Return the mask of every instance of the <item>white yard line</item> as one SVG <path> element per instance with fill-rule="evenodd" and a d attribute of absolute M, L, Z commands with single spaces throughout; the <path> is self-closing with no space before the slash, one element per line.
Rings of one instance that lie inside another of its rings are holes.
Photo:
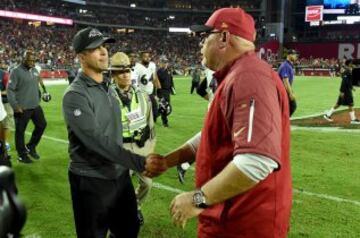
<path fill-rule="evenodd" d="M 314 117 L 318 117 L 323 115 L 327 112 L 325 110 L 324 112 L 312 114 L 310 115 L 300 116 L 291 118 L 291 121 L 296 120 L 302 119 L 306 119 Z M 333 112 L 343 111 L 347 111 L 347 109 L 338 109 Z M 358 107 L 353 108 L 356 109 L 358 109 Z"/>
<path fill-rule="evenodd" d="M 331 133 L 335 132 L 337 133 L 341 132 L 346 133 L 360 133 L 360 130 L 358 129 L 343 129 L 339 127 L 307 127 L 295 126 L 291 126 L 291 130 L 294 131 L 309 131 L 316 132 Z"/>
<path fill-rule="evenodd" d="M 153 183 L 153 187 L 163 190 L 164 190 L 174 193 L 178 194 L 180 193 L 187 192 L 183 190 L 182 190 L 169 186 L 159 183 L 155 182 Z"/>
<path fill-rule="evenodd" d="M 355 205 L 360 206 L 360 201 L 353 200 L 347 199 L 342 198 L 325 194 L 309 192 L 307 191 L 295 189 L 293 189 L 293 192 L 309 196 L 320 198 L 324 199 L 341 203 L 343 202 L 348 203 Z"/>
<path fill-rule="evenodd" d="M 53 79 L 51 80 L 44 80 L 44 84 L 47 86 L 54 85 L 67 85 L 68 83 L 68 81 L 64 79 Z"/>
<path fill-rule="evenodd" d="M 298 193 L 304 195 L 320 198 L 336 202 L 342 202 L 349 203 L 355 205 L 360 206 L 360 201 L 353 200 L 347 199 L 342 198 L 326 194 L 319 193 L 315 193 L 302 190 L 294 189 L 294 193 Z M 184 191 L 170 186 L 155 182 L 153 185 L 156 188 L 174 193 L 181 193 L 186 191 Z M 57 142 L 67 144 L 70 143 L 66 140 L 61 139 L 44 135 L 43 134 L 43 138 Z M 300 201 L 296 200 L 293 202 L 297 203 L 301 203 Z M 26 134 L 31 134 L 30 132 L 26 132 Z"/>

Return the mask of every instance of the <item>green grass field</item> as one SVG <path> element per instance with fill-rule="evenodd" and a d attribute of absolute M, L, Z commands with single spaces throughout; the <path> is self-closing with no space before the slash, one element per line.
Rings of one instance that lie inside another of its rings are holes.
<path fill-rule="evenodd" d="M 332 132 L 322 132 L 298 130 L 292 132 L 291 154 L 293 181 L 295 189 L 290 232 L 289 237 L 296 238 L 312 237 L 319 238 L 339 237 L 343 238 L 360 237 L 360 148 L 357 144 L 360 140 L 360 133 Z M 20 164 L 13 160 L 20 195 L 26 204 L 28 211 L 28 219 L 23 232 L 25 236 L 32 237 L 52 238 L 75 237 L 74 225 L 67 176 L 68 157 L 67 150 L 67 136 L 61 112 L 61 100 L 65 86 L 48 86 L 54 99 L 48 104 L 43 103 L 48 123 L 48 127 L 38 149 L 41 159 L 30 165 Z M 143 206 L 145 222 L 139 237 L 148 238 L 196 238 L 196 220 L 192 220 L 184 230 L 175 227 L 171 224 L 168 206 L 178 190 L 192 190 L 194 185 L 194 171 L 190 170 L 186 176 L 187 180 L 185 186 L 178 183 L 175 169 L 171 169 L 165 174 L 155 180 L 156 185 L 153 189 L 148 200 Z M 182 144 L 202 127 L 203 118 L 207 108 L 207 102 L 196 95 L 190 95 L 190 79 L 179 79 L 175 80 L 177 95 L 172 97 L 173 111 L 169 123 L 171 128 L 163 128 L 158 121 L 157 126 L 158 141 L 157 152 L 165 153 Z M 297 77 L 294 86 L 298 102 L 298 109 L 294 117 L 303 116 L 322 112 L 329 109 L 337 100 L 340 79 L 309 78 Z M 355 103 L 359 101 L 359 93 L 355 92 Z M 15 158 L 14 145 L 10 154 Z"/>

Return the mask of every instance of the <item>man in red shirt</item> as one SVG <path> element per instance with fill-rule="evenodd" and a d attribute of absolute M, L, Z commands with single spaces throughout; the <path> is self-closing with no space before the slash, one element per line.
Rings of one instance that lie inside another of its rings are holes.
<path fill-rule="evenodd" d="M 170 206 L 173 222 L 177 225 L 184 227 L 188 219 L 199 216 L 198 237 L 205 238 L 286 237 L 288 232 L 292 197 L 292 187 L 289 156 L 290 134 L 289 109 L 286 91 L 279 77 L 267 63 L 257 58 L 254 52 L 255 28 L 254 19 L 240 8 L 223 8 L 214 12 L 204 26 L 191 26 L 192 30 L 206 37 L 202 43 L 203 65 L 217 72 L 213 75 L 217 78 L 218 87 L 206 118 L 202 132 L 177 149 L 166 156 L 169 167 L 196 158 L 196 190 L 180 194 L 175 197 Z"/>

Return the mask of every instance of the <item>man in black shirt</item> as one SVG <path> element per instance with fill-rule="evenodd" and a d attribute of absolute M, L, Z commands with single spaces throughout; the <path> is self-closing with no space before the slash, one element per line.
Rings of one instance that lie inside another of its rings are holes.
<path fill-rule="evenodd" d="M 345 64 L 342 70 L 342 80 L 340 90 L 340 94 L 338 98 L 337 102 L 333 108 L 332 108 L 323 116 L 325 120 L 332 122 L 333 120 L 331 117 L 334 111 L 341 106 L 348 106 L 348 109 L 351 120 L 350 124 L 360 124 L 360 120 L 356 118 L 355 112 L 353 108 L 354 104 L 352 91 L 356 89 L 353 88 L 352 81 L 352 60 L 346 60 Z"/>
<path fill-rule="evenodd" d="M 201 72 L 200 68 L 195 68 L 192 74 L 192 83 L 190 93 L 192 94 L 194 90 L 195 89 L 196 89 L 196 91 L 199 86 L 201 79 Z"/>
<path fill-rule="evenodd" d="M 171 92 L 174 87 L 173 81 L 173 77 L 168 69 L 168 60 L 166 57 L 162 56 L 160 59 L 160 67 L 157 72 L 157 74 L 161 87 L 158 91 L 157 93 L 159 98 L 160 98 L 160 106 L 159 111 L 161 115 L 162 122 L 164 127 L 168 127 L 169 126 L 168 121 L 168 116 L 171 112 L 170 96 Z"/>
<path fill-rule="evenodd" d="M 69 170 L 69 178 L 77 237 L 82 238 L 89 237 L 104 238 L 109 236 L 115 238 L 122 237 L 137 238 L 140 224 L 137 212 L 137 204 L 134 189 L 129 176 L 129 168 L 141 173 L 145 171 L 157 175 L 166 170 L 166 162 L 161 156 L 152 154 L 145 156 L 137 155 L 123 148 L 123 131 L 120 106 L 115 92 L 109 85 L 109 80 L 102 75 L 108 68 L 108 52 L 103 44 L 114 42 L 113 38 L 106 37 L 96 29 L 91 27 L 80 30 L 74 37 L 73 46 L 81 65 L 82 70 L 66 90 L 63 99 L 63 113 L 68 132 L 70 161 Z"/>
<path fill-rule="evenodd" d="M 15 125 L 15 139 L 16 149 L 19 156 L 18 161 L 24 163 L 32 163 L 32 160 L 28 157 L 28 153 L 33 159 L 39 159 L 40 157 L 37 153 L 36 148 L 41 139 L 47 125 L 43 110 L 40 104 L 40 93 L 39 84 L 42 85 L 44 93 L 46 92 L 38 72 L 35 68 L 35 53 L 29 49 L 25 51 L 22 63 L 11 71 L 9 84 L 7 90 L 7 94 L 8 100 L 14 111 Z M 30 141 L 25 145 L 24 136 L 29 120 L 32 120 L 35 126 Z"/>

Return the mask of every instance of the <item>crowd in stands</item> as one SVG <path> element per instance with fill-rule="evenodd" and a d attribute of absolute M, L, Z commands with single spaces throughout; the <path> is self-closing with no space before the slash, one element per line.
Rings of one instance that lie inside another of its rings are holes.
<path fill-rule="evenodd" d="M 71 28 L 64 28 L 56 26 L 44 26 L 36 27 L 23 24 L 19 24 L 12 22 L 1 22 L 0 27 L 0 59 L 8 65 L 14 64 L 20 61 L 23 51 L 28 48 L 36 49 L 39 63 L 46 65 L 50 68 L 60 68 L 69 63 L 72 58 L 74 57 L 69 47 L 72 37 L 75 33 L 75 29 Z"/>
<path fill-rule="evenodd" d="M 37 27 L 21 24 L 6 22 L 8 24 L 0 23 L 0 59 L 8 65 L 11 65 L 20 61 L 23 50 L 30 47 L 38 53 L 38 61 L 46 67 L 51 68 L 64 68 L 70 65 L 73 65 L 75 56 L 71 48 L 72 38 L 77 30 L 72 27 L 44 26 Z M 127 51 L 139 52 L 147 50 L 151 52 L 155 61 L 162 55 L 166 55 L 169 59 L 172 66 L 179 69 L 189 67 L 200 62 L 199 49 L 199 39 L 185 34 L 180 35 L 163 32 L 136 31 L 133 33 L 115 33 L 117 32 L 108 33 L 117 39 L 117 43 L 110 49 L 110 52 L 121 51 L 129 52 Z"/>
<path fill-rule="evenodd" d="M 174 0 L 170 1 L 162 0 L 126 0 L 122 1 L 114 0 L 101 0 L 100 2 L 110 4 L 118 4 L 130 6 L 130 4 L 135 3 L 137 7 L 146 7 L 165 8 L 192 9 L 207 10 L 211 10 L 219 8 L 226 6 L 235 6 L 233 7 L 239 6 L 243 8 L 248 10 L 255 9 L 259 9 L 261 1 L 257 0 L 256 1 L 236 0 L 229 1 L 225 0 Z M 91 2 L 96 2 L 94 1 L 88 1 Z"/>
<path fill-rule="evenodd" d="M 204 22 L 210 13 L 212 8 L 233 5 L 239 5 L 246 8 L 260 8 L 260 1 L 246 1 L 242 0 L 228 1 L 215 0 L 211 1 L 189 0 L 181 1 L 149 0 L 151 1 L 139 0 L 124 1 L 110 0 L 88 1 L 84 11 L 79 12 L 80 5 L 75 5 L 61 1 L 39 0 L 1 0 L 0 5 L 1 9 L 67 17 L 88 22 L 162 28 L 162 30 L 154 30 L 148 31 L 136 29 L 134 33 L 128 34 L 116 32 L 115 30 L 101 29 L 119 40 L 110 52 L 127 51 L 140 52 L 148 49 L 152 54 L 155 61 L 162 55 L 166 55 L 173 67 L 177 69 L 184 69 L 200 64 L 199 45 L 199 39 L 185 34 L 171 34 L 166 31 L 167 27 L 172 26 L 187 27 L 192 24 Z M 38 60 L 44 67 L 53 68 L 65 68 L 74 64 L 75 57 L 71 48 L 71 40 L 77 29 L 84 27 L 78 24 L 74 27 L 64 26 L 45 26 L 44 23 L 37 27 L 28 25 L 19 21 L 9 21 L 2 18 L 0 24 L 0 60 L 10 65 L 19 61 L 23 50 L 29 47 L 33 48 L 38 54 Z M 102 7 L 102 11 L 98 11 L 98 4 L 111 4 L 128 6 L 132 3 L 136 3 L 138 7 L 151 7 L 167 9 L 174 8 L 186 8 L 185 5 L 189 5 L 194 9 L 209 9 L 209 14 L 206 11 L 202 13 L 174 13 L 172 19 L 168 11 L 129 11 L 129 9 L 121 8 Z M 336 60 L 318 59 L 309 59 L 299 58 L 296 68 L 308 67 L 313 68 L 339 68 L 340 62 Z M 276 55 L 270 55 L 265 59 L 276 68 L 283 60 Z M 265 21 L 260 17 L 255 17 L 258 38 L 262 35 L 262 31 Z M 330 38 L 334 35 L 330 32 L 325 36 Z M 347 34 L 337 34 L 347 38 Z M 353 36 L 359 37 L 358 33 Z M 178 4 L 182 3 L 183 7 Z"/>
<path fill-rule="evenodd" d="M 29 1 L 25 0 L 6 0 L 5 2 L 1 1 L 0 8 L 9 10 L 48 15 L 53 16 L 65 17 L 77 20 L 95 23 L 104 23 L 109 24 L 154 27 L 158 28 L 175 27 L 189 27 L 189 22 L 196 23 L 204 22 L 210 15 L 213 9 L 226 6 L 240 6 L 244 8 L 259 8 L 260 6 L 257 2 L 240 0 L 236 1 L 199 1 L 195 0 L 191 1 L 114 1 L 110 0 L 102 1 L 87 1 L 87 5 L 80 5 L 62 1 L 36 0 Z M 157 11 L 141 11 L 134 8 L 130 8 L 130 3 L 134 2 L 139 6 L 157 8 Z M 184 12 L 185 5 L 191 7 L 191 10 L 198 9 L 208 11 L 195 13 L 191 12 Z M 158 9 L 173 9 L 179 7 L 179 12 L 173 11 L 163 11 Z M 98 10 L 101 5 L 101 11 Z"/>
<path fill-rule="evenodd" d="M 71 48 L 71 44 L 72 38 L 77 29 L 73 27 L 63 26 L 41 26 L 37 27 L 10 21 L 4 21 L 0 23 L 0 60 L 9 65 L 17 63 L 20 61 L 24 49 L 31 47 L 38 53 L 38 61 L 43 67 L 53 69 L 59 69 L 73 66 L 75 56 Z M 198 37 L 192 37 L 186 34 L 172 34 L 165 31 L 136 31 L 132 33 L 107 32 L 117 39 L 117 43 L 110 49 L 110 53 L 120 51 L 139 53 L 146 50 L 151 52 L 154 61 L 157 62 L 160 56 L 165 55 L 170 60 L 170 64 L 174 69 L 181 70 L 193 67 L 200 64 L 199 41 Z M 295 66 L 300 74 L 302 68 L 326 68 L 338 71 L 342 62 L 336 59 L 309 58 L 308 59 L 300 57 Z M 265 59 L 276 68 L 280 65 L 283 59 L 276 54 L 269 54 Z"/>

